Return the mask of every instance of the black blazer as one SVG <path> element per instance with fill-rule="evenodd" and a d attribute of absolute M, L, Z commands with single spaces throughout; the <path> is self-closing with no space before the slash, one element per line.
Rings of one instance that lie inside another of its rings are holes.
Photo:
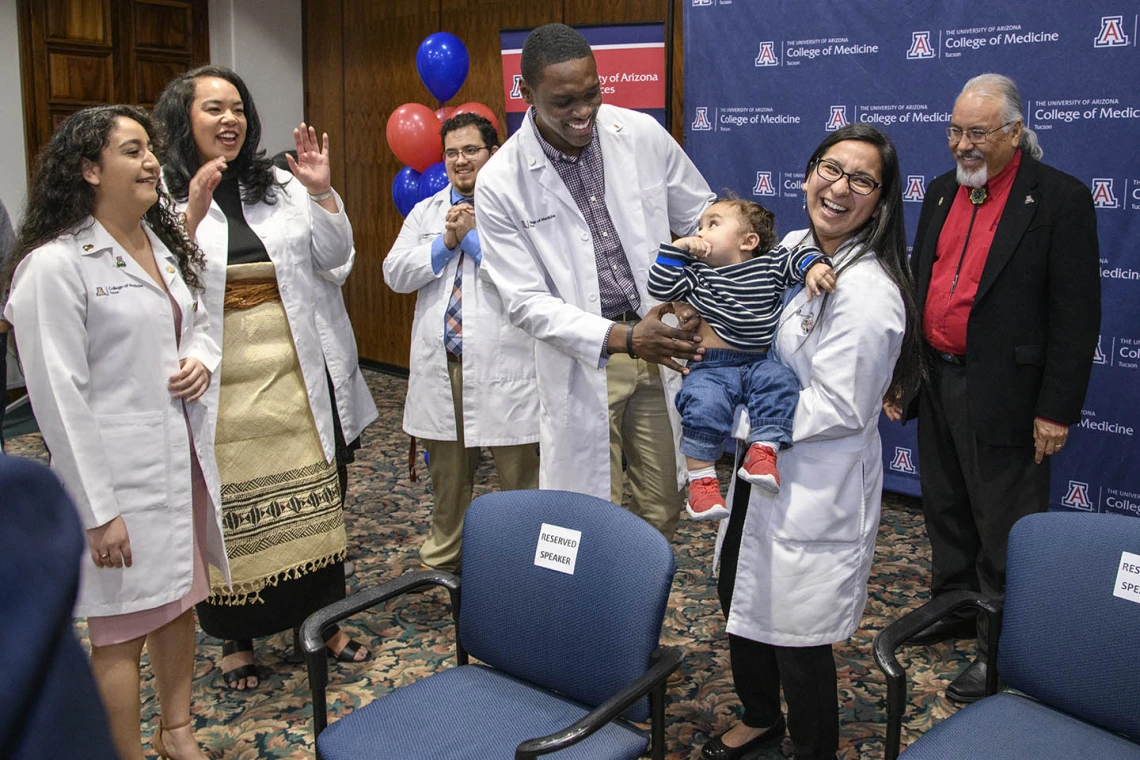
<path fill-rule="evenodd" d="M 1094 205 L 1090 191 L 1080 180 L 1023 155 L 983 270 L 968 320 L 966 360 L 970 421 L 981 442 L 995 446 L 1032 446 L 1035 415 L 1063 424 L 1078 423 L 1098 338 L 1100 319 L 1099 252 Z M 959 187 L 952 171 L 932 181 L 922 207 L 911 260 L 916 285 L 919 316 L 923 314 L 940 232 Z"/>

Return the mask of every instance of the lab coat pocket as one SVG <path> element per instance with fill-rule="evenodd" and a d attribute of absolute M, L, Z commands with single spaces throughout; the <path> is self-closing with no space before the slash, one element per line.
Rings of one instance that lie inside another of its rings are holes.
<path fill-rule="evenodd" d="M 800 444 L 780 455 L 778 464 L 782 483 L 781 493 L 772 500 L 774 504 L 767 529 L 767 535 L 781 541 L 800 543 L 850 543 L 860 540 L 866 517 L 865 482 L 861 451 L 829 451 L 807 444 Z"/>
<path fill-rule="evenodd" d="M 97 422 L 115 486 L 115 494 L 124 515 L 165 508 L 169 500 L 168 475 L 168 446 L 165 416 L 161 411 L 107 415 L 97 415 Z"/>

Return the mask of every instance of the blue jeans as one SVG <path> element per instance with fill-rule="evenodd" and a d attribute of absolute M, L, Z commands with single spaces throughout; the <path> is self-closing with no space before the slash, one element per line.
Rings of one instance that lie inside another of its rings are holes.
<path fill-rule="evenodd" d="M 728 349 L 708 349 L 701 362 L 693 362 L 674 401 L 682 419 L 681 453 L 689 457 L 703 461 L 716 461 L 722 452 L 723 442 L 730 435 L 735 407 L 744 402 L 749 410 L 751 429 L 749 443 L 764 441 L 777 444 L 779 450 L 791 446 L 794 413 L 800 390 L 799 382 L 793 371 L 764 354 Z"/>

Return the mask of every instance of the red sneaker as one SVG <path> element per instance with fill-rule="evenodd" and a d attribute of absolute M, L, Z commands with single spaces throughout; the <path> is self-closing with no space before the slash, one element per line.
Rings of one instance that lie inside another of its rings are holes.
<path fill-rule="evenodd" d="M 720 520 L 729 516 L 729 511 L 725 505 L 717 479 L 710 477 L 706 477 L 690 482 L 688 488 L 688 499 L 686 503 L 686 511 L 695 520 L 707 521 Z"/>
<path fill-rule="evenodd" d="M 744 480 L 760 487 L 774 495 L 780 492 L 780 478 L 777 467 L 777 454 L 771 447 L 753 443 L 748 449 L 743 463 L 736 474 Z"/>

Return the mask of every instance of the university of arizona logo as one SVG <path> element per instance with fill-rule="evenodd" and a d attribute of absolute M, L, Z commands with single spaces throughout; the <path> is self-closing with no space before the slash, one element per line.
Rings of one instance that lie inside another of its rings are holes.
<path fill-rule="evenodd" d="M 894 455 L 890 465 L 890 470 L 912 475 L 916 474 L 916 469 L 913 463 L 913 457 L 911 448 L 900 447 L 896 447 Z"/>
<path fill-rule="evenodd" d="M 755 67 L 778 66 L 779 61 L 774 51 L 774 43 L 771 41 L 760 42 L 759 52 L 754 62 Z"/>
<path fill-rule="evenodd" d="M 835 131 L 849 124 L 846 115 L 846 105 L 832 105 L 830 108 L 830 116 L 825 126 L 826 131 Z"/>
<path fill-rule="evenodd" d="M 696 7 L 703 6 L 712 6 L 712 0 L 692 0 L 692 6 Z"/>
<path fill-rule="evenodd" d="M 513 84 L 509 95 L 510 99 L 522 99 L 520 88 L 520 83 L 522 79 L 521 74 L 515 74 L 513 77 Z"/>
<path fill-rule="evenodd" d="M 1118 202 L 1115 196 L 1113 187 L 1114 181 L 1112 178 L 1094 178 L 1092 181 L 1092 193 L 1094 201 L 1094 206 L 1098 208 L 1118 208 Z"/>
<path fill-rule="evenodd" d="M 690 129 L 697 131 L 705 131 L 712 130 L 712 125 L 708 118 L 706 106 L 695 107 L 695 117 Z"/>
<path fill-rule="evenodd" d="M 777 193 L 774 185 L 772 181 L 772 173 L 768 171 L 757 171 L 755 185 L 752 191 L 752 195 L 765 196 L 775 196 Z"/>
<path fill-rule="evenodd" d="M 1068 488 L 1066 493 L 1062 500 L 1063 505 L 1070 508 L 1086 511 L 1093 511 L 1094 507 L 1089 495 L 1089 484 L 1073 480 L 1069 480 Z"/>
<path fill-rule="evenodd" d="M 906 188 L 904 192 L 904 201 L 915 202 L 923 202 L 925 195 L 925 179 L 924 175 L 907 175 Z"/>
<path fill-rule="evenodd" d="M 912 33 L 912 42 L 906 56 L 908 60 L 921 59 L 929 59 L 935 57 L 935 53 L 930 43 L 930 31 L 917 31 Z"/>
<path fill-rule="evenodd" d="M 1123 16 L 1101 16 L 1101 28 L 1094 42 L 1094 48 L 1103 48 L 1127 46 L 1130 41 L 1123 27 Z"/>
<path fill-rule="evenodd" d="M 1098 335 L 1098 340 L 1094 354 L 1093 361 L 1094 364 L 1104 365 L 1107 364 L 1107 359 L 1101 348 L 1101 336 Z"/>

